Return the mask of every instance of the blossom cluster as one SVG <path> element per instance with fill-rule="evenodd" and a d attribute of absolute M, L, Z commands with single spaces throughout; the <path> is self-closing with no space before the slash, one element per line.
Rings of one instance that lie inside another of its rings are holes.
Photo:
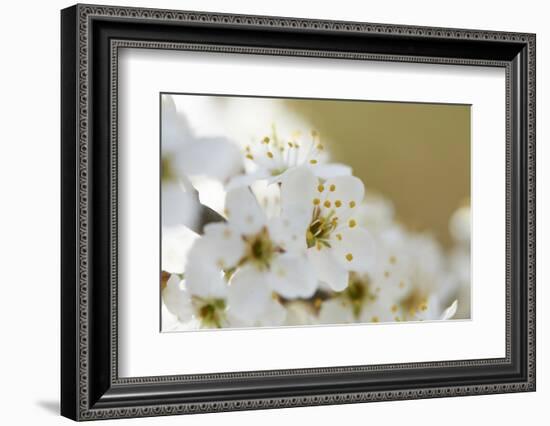
<path fill-rule="evenodd" d="M 350 167 L 330 161 L 330 156 L 317 131 L 283 133 L 274 125 L 264 135 L 236 143 L 225 137 L 204 137 L 194 134 L 191 127 L 170 96 L 162 96 L 162 262 L 161 287 L 164 331 L 209 328 L 265 327 L 328 324 L 439 320 L 451 319 L 458 311 L 457 299 L 469 300 L 469 207 L 459 208 L 450 221 L 450 230 L 456 242 L 455 247 L 447 254 L 431 235 L 410 232 L 395 219 L 393 207 L 387 199 L 366 193 L 364 183 L 353 175 Z"/>

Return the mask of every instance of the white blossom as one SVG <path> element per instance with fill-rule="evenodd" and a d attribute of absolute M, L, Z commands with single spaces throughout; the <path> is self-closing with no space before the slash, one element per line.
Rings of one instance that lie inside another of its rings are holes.
<path fill-rule="evenodd" d="M 281 184 L 281 206 L 282 212 L 306 229 L 307 256 L 317 273 L 318 279 L 337 292 L 347 287 L 349 271 L 365 272 L 374 265 L 375 252 L 372 238 L 364 228 L 359 227 L 356 218 L 356 208 L 363 199 L 364 191 L 363 183 L 357 178 L 352 176 L 339 176 L 325 180 L 320 180 L 307 168 L 296 168 Z"/>

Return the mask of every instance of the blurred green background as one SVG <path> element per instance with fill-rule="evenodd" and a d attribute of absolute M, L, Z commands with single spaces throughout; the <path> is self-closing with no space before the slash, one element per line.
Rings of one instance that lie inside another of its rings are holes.
<path fill-rule="evenodd" d="M 352 166 L 355 175 L 362 179 L 368 191 L 379 193 L 394 203 L 397 219 L 411 230 L 429 231 L 447 248 L 451 242 L 448 227 L 449 216 L 460 206 L 470 202 L 470 131 L 471 121 L 469 105 L 461 105 L 350 101 L 287 100 L 285 105 L 291 110 L 307 118 L 320 133 L 325 145 L 330 141 L 329 149 L 334 160 Z"/>

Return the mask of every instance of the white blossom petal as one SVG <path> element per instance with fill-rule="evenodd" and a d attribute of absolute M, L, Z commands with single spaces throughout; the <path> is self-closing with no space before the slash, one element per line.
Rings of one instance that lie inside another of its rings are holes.
<path fill-rule="evenodd" d="M 298 226 L 302 226 L 305 230 L 311 219 L 311 214 L 313 207 L 313 200 L 315 197 L 318 179 L 314 176 L 308 168 L 304 167 L 300 167 L 295 169 L 287 175 L 281 185 L 281 214 L 285 219 L 294 221 Z"/>
<path fill-rule="evenodd" d="M 376 264 L 376 249 L 374 241 L 369 232 L 364 229 L 350 228 L 345 228 L 336 232 L 331 237 L 330 243 L 332 247 L 331 251 L 339 264 L 348 271 L 365 272 L 372 271 Z"/>
<path fill-rule="evenodd" d="M 297 254 L 303 253 L 307 248 L 306 237 L 306 228 L 299 223 L 285 218 L 275 217 L 269 221 L 268 226 L 269 234 L 273 242 L 286 251 Z"/>
<path fill-rule="evenodd" d="M 265 274 L 251 266 L 244 266 L 236 271 L 231 279 L 228 291 L 228 298 L 229 310 L 232 316 L 246 323 L 253 323 L 261 318 L 269 307 L 272 300 L 272 291 L 267 282 Z"/>
<path fill-rule="evenodd" d="M 352 208 L 356 208 L 362 201 L 364 197 L 364 184 L 360 179 L 354 176 L 338 176 L 326 180 L 324 186 L 326 190 L 325 193 L 331 201 L 339 200 L 346 206 Z"/>
<path fill-rule="evenodd" d="M 183 114 L 178 113 L 172 95 L 162 95 L 161 102 L 161 129 L 162 141 L 161 141 L 163 153 L 177 151 L 192 140 L 192 137 L 188 123 Z"/>
<path fill-rule="evenodd" d="M 166 286 L 162 291 L 162 299 L 169 312 L 176 316 L 179 320 L 183 322 L 191 320 L 193 314 L 193 310 L 190 293 L 186 289 L 184 283 L 177 275 L 173 274 L 168 280 Z"/>
<path fill-rule="evenodd" d="M 184 190 L 181 184 L 174 182 L 163 183 L 161 189 L 161 209 L 162 225 L 166 226 L 183 225 L 195 229 L 199 219 L 200 205 L 195 193 L 189 192 Z"/>
<path fill-rule="evenodd" d="M 267 179 L 269 177 L 269 173 L 264 169 L 261 169 L 245 174 L 232 177 L 226 187 L 226 190 L 229 191 L 237 188 L 251 186 L 255 182 L 261 180 Z"/>
<path fill-rule="evenodd" d="M 238 231 L 245 235 L 252 235 L 258 233 L 266 223 L 267 219 L 265 214 L 260 207 L 256 199 L 248 187 L 239 187 L 228 192 L 226 199 L 225 213 L 231 225 L 236 227 Z"/>
<path fill-rule="evenodd" d="M 337 163 L 328 163 L 324 164 L 319 164 L 310 168 L 316 176 L 323 179 L 327 179 L 332 178 L 338 176 L 348 176 L 352 174 L 352 169 L 348 166 L 343 164 Z"/>
<path fill-rule="evenodd" d="M 328 285 L 333 291 L 342 291 L 348 286 L 349 274 L 347 270 L 338 262 L 336 260 L 329 249 L 325 247 L 320 250 L 318 250 L 315 246 L 307 250 L 307 255 L 317 274 L 317 278 Z"/>
<path fill-rule="evenodd" d="M 187 261 L 188 253 L 194 242 L 200 236 L 184 226 L 176 226 L 174 227 L 162 227 L 162 249 L 161 270 L 172 273 L 184 273 Z"/>
<path fill-rule="evenodd" d="M 305 256 L 301 257 L 284 254 L 275 258 L 271 263 L 269 278 L 270 285 L 273 290 L 282 296 L 289 299 L 300 298 L 309 298 L 314 294 L 317 288 L 317 280 L 315 274 Z"/>
<path fill-rule="evenodd" d="M 223 182 L 239 173 L 243 167 L 240 149 L 228 139 L 219 137 L 219 138 L 196 138 L 193 143 L 187 144 L 181 149 L 176 158 L 175 165 L 179 173 L 191 176 L 202 175 L 217 179 Z"/>
<path fill-rule="evenodd" d="M 446 308 L 440 317 L 441 320 L 448 320 L 453 318 L 457 311 L 458 306 L 458 302 L 456 299 L 450 306 Z"/>
<path fill-rule="evenodd" d="M 227 285 L 225 281 L 224 274 L 218 263 L 218 259 L 212 255 L 212 251 L 216 244 L 216 238 L 209 238 L 205 236 L 195 241 L 189 253 L 187 266 L 185 271 L 186 283 L 187 288 L 192 294 L 207 298 L 224 298 L 227 292 Z M 223 255 L 220 252 L 219 256 Z"/>
<path fill-rule="evenodd" d="M 236 230 L 226 223 L 217 222 L 206 225 L 204 229 L 205 234 L 203 244 L 205 245 L 204 254 L 214 261 L 218 269 L 226 269 L 233 268 L 243 256 L 246 248 L 246 245 L 241 236 Z"/>

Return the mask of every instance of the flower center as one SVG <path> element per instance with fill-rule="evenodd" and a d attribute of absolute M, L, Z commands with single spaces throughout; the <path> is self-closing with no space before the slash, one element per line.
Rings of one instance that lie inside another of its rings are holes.
<path fill-rule="evenodd" d="M 251 262 L 256 265 L 260 269 L 269 268 L 271 260 L 276 250 L 276 248 L 272 242 L 266 227 L 264 227 L 259 233 L 253 236 L 243 238 L 247 244 L 246 253 L 240 263 Z"/>
<path fill-rule="evenodd" d="M 195 302 L 199 305 L 197 312 L 199 318 L 202 324 L 206 327 L 213 328 L 222 328 L 222 323 L 225 318 L 225 311 L 226 305 L 224 299 L 208 299 L 196 298 Z"/>
<path fill-rule="evenodd" d="M 161 159 L 161 181 L 166 182 L 172 182 L 177 180 L 177 174 L 174 166 L 172 157 L 168 155 L 164 155 Z"/>
<path fill-rule="evenodd" d="M 427 299 L 425 295 L 419 290 L 415 290 L 407 297 L 401 301 L 400 305 L 403 310 L 405 315 L 409 315 L 411 317 L 415 317 L 418 313 L 426 311 L 428 308 Z"/>
<path fill-rule="evenodd" d="M 378 298 L 376 296 L 371 290 L 371 286 L 369 278 L 366 276 L 360 276 L 352 272 L 350 275 L 348 287 L 345 289 L 344 295 L 351 303 L 354 316 L 359 317 L 363 308 L 364 304 L 374 301 Z"/>
<path fill-rule="evenodd" d="M 306 233 L 306 239 L 308 248 L 316 246 L 319 250 L 324 246 L 330 248 L 329 238 L 332 232 L 338 226 L 338 218 L 334 216 L 335 212 L 332 209 L 327 216 L 322 216 L 320 207 L 316 206 L 313 210 L 312 219 L 310 224 Z"/>

